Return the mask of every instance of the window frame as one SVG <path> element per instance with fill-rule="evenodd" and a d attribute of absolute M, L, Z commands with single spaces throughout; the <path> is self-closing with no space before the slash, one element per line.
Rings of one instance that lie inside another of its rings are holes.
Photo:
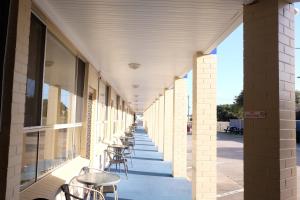
<path fill-rule="evenodd" d="M 29 187 L 51 173 L 52 172 L 62 166 L 66 164 L 76 157 L 80 156 L 80 153 L 75 150 L 74 141 L 75 139 L 76 129 L 80 127 L 82 132 L 82 126 L 83 128 L 82 122 L 76 122 L 76 111 L 75 114 L 75 120 L 68 123 L 61 124 L 57 123 L 50 125 L 42 125 L 43 115 L 43 96 L 42 98 L 43 92 L 43 87 L 45 83 L 45 67 L 47 40 L 47 34 L 52 34 L 56 40 L 70 52 L 74 56 L 76 60 L 75 66 L 75 90 L 76 102 L 77 100 L 77 83 L 76 85 L 77 77 L 77 60 L 80 59 L 84 64 L 84 68 L 83 91 L 83 100 L 82 109 L 84 109 L 84 90 L 86 86 L 85 83 L 86 75 L 86 62 L 74 54 L 60 39 L 56 37 L 56 35 L 49 30 L 45 22 L 39 18 L 39 16 L 32 11 L 30 16 L 34 16 L 41 23 L 45 26 L 44 52 L 43 63 L 43 73 L 41 73 L 42 78 L 42 85 L 40 101 L 41 101 L 40 108 L 40 122 L 38 125 L 30 126 L 24 126 L 23 131 L 23 135 L 30 133 L 34 133 L 37 132 L 37 140 L 36 147 L 37 145 L 36 153 L 35 166 L 35 170 L 34 179 L 26 182 L 21 185 L 21 178 L 20 181 L 20 191 L 22 191 Z M 67 158 L 66 160 L 50 169 L 45 173 L 41 175 L 38 175 L 40 142 L 40 133 L 49 130 L 54 130 L 69 129 L 67 128 L 73 129 L 72 134 L 72 147 L 71 158 Z M 23 168 L 23 163 L 21 163 L 21 168 Z M 22 152 L 22 156 L 23 156 L 25 152 Z M 77 106 L 75 109 L 77 110 Z M 83 120 L 83 116 L 82 118 L 81 120 Z M 76 148 L 80 148 L 80 146 Z"/>
<path fill-rule="evenodd" d="M 25 120 L 26 122 L 25 116 L 26 118 L 26 98 L 25 96 L 25 101 L 24 120 L 24 127 L 41 126 L 42 124 L 42 115 L 43 105 L 42 101 L 43 89 L 44 80 L 45 72 L 45 64 L 46 54 L 47 36 L 47 32 L 48 32 L 46 24 L 36 15 L 33 13 L 31 13 L 30 27 L 33 20 L 42 25 L 44 29 L 43 30 L 43 44 L 42 48 L 44 48 L 44 51 L 39 53 L 43 54 L 41 55 L 41 59 L 42 58 L 39 64 L 41 68 L 39 74 L 41 77 L 39 81 L 40 82 L 35 85 L 40 84 L 39 88 L 40 88 L 37 95 L 38 97 L 38 103 L 37 101 L 38 107 L 39 119 L 35 119 L 37 120 L 37 124 L 29 126 L 26 125 Z M 27 92 L 27 84 L 28 74 L 26 77 L 26 91 L 24 92 Z M 29 56 L 30 52 L 28 54 L 28 59 L 29 61 Z M 28 68 L 27 71 L 28 73 Z"/>

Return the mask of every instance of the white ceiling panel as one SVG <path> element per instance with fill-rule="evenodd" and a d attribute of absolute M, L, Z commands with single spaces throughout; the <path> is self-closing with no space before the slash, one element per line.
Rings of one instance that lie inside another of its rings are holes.
<path fill-rule="evenodd" d="M 145 109 L 167 87 L 171 87 L 174 77 L 183 75 L 192 68 L 192 58 L 196 51 L 207 53 L 217 46 L 241 21 L 241 15 L 242 7 L 241 0 L 115 0 L 36 0 L 35 2 L 59 27 L 80 49 L 92 63 L 127 101 L 134 102 L 137 98 L 138 104 L 138 111 Z M 134 70 L 129 68 L 128 63 L 141 63 L 139 69 Z M 139 88 L 132 88 L 133 84 L 138 84 Z"/>

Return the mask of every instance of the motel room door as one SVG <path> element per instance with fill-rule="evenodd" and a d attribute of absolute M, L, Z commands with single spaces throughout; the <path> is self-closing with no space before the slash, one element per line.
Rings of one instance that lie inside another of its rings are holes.
<path fill-rule="evenodd" d="M 92 134 L 95 130 L 94 123 L 96 111 L 96 92 L 94 89 L 90 88 L 89 87 L 88 100 L 87 107 L 88 105 L 87 114 L 87 131 L 86 155 L 89 160 L 92 157 L 91 154 L 93 151 L 93 142 L 95 142 L 90 140 L 94 137 L 92 137 Z"/>

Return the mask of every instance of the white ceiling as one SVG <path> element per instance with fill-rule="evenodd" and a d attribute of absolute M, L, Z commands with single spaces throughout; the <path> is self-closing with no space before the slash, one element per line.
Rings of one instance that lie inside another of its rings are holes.
<path fill-rule="evenodd" d="M 241 23 L 242 4 L 240 0 L 36 0 L 35 2 L 45 13 L 70 39 L 111 84 L 127 101 L 133 102 L 138 101 L 138 106 L 132 107 L 137 111 L 141 111 L 151 104 L 156 97 L 163 92 L 164 88 L 172 86 L 174 77 L 183 75 L 192 68 L 192 59 L 195 52 L 199 51 L 208 53 L 213 49 L 235 28 Z M 135 70 L 129 68 L 128 64 L 133 62 L 140 63 L 141 67 Z M 139 88 L 133 88 L 132 84 L 138 84 Z M 136 99 L 135 95 L 139 95 Z"/>

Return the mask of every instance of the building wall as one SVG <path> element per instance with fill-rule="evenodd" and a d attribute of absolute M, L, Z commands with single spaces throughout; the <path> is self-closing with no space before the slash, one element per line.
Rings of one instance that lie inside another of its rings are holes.
<path fill-rule="evenodd" d="M 7 176 L 7 185 L 5 195 L 5 199 L 10 200 L 8 199 L 18 200 L 20 197 L 20 186 L 22 162 L 23 145 L 24 123 L 25 98 L 27 74 L 28 50 L 29 46 L 30 18 L 32 10 L 33 8 L 36 14 L 43 19 L 43 22 L 46 23 L 48 30 L 55 34 L 60 41 L 76 55 L 82 58 L 88 63 L 88 61 L 82 57 L 79 50 L 74 47 L 62 33 L 58 30 L 54 24 L 50 21 L 28 0 L 20 0 L 19 2 L 16 43 L 15 58 L 15 65 L 13 83 L 13 88 L 11 114 L 11 129 L 10 134 Z M 96 69 L 92 65 L 87 64 L 84 96 L 84 108 L 83 125 L 81 139 L 81 156 L 86 158 L 86 145 L 87 141 L 86 135 L 87 127 L 87 101 L 89 88 L 95 92 L 95 101 L 93 104 L 92 127 L 92 138 L 90 155 L 93 161 L 102 156 L 101 153 L 97 154 L 96 155 L 94 150 L 100 147 L 103 149 L 104 147 L 102 140 L 96 140 L 102 133 L 98 135 L 99 127 L 96 126 L 99 121 L 103 124 L 105 109 L 103 97 L 101 95 L 101 107 L 97 99 L 98 94 L 103 94 L 103 88 L 105 91 L 105 86 L 103 82 L 99 92 L 98 85 L 98 74 Z M 111 112 L 111 117 L 108 123 L 113 124 L 115 119 L 116 97 L 117 94 L 114 89 L 111 89 L 111 96 L 110 100 L 113 100 Z M 31 188 L 38 188 L 37 185 L 42 183 L 38 181 L 27 188 L 26 191 Z M 132 116 L 127 115 L 127 122 L 129 122 L 129 116 L 132 120 Z M 68 141 L 66 141 L 66 145 L 68 145 Z M 120 98 L 121 102 L 123 98 Z M 51 175 L 47 175 L 48 178 Z M 48 192 L 45 188 L 45 192 Z"/>
<path fill-rule="evenodd" d="M 26 83 L 27 67 L 28 57 L 29 39 L 30 23 L 31 5 L 31 1 L 24 0 L 20 0 L 19 3 L 18 17 L 17 28 L 17 39 L 15 57 L 15 65 L 13 83 L 13 88 L 11 114 L 10 143 L 9 141 L 9 156 L 7 173 L 7 177 L 6 200 L 19 200 L 19 187 L 21 176 L 21 165 L 23 146 L 23 130 L 24 118 L 25 106 L 24 108 L 25 100 Z"/>

